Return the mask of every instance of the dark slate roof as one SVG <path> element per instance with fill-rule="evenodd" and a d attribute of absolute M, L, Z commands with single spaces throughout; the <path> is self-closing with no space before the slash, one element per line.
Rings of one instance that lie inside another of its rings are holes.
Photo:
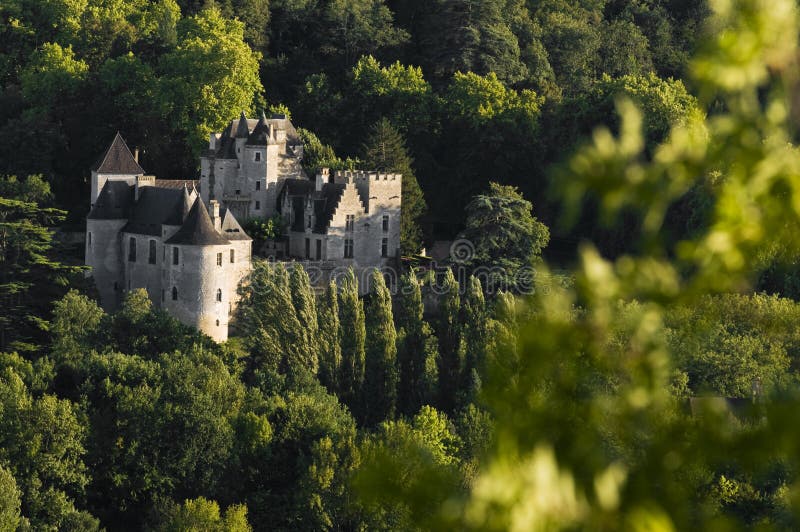
<path fill-rule="evenodd" d="M 312 232 L 322 234 L 326 233 L 346 186 L 344 183 L 324 183 L 321 191 L 317 192 L 315 182 L 308 179 L 289 178 L 284 181 L 284 185 L 278 195 L 278 207 L 282 207 L 283 199 L 286 195 L 299 200 L 298 196 L 311 197 L 314 203 L 315 224 Z M 295 230 L 302 230 L 303 217 L 300 217 L 300 221 L 295 220 L 296 227 L 291 228 Z M 290 208 L 295 209 L 297 204 L 293 201 Z"/>
<path fill-rule="evenodd" d="M 92 168 L 95 172 L 111 174 L 143 175 L 144 171 L 138 164 L 121 135 L 118 132 L 107 150 L 98 160 Z"/>
<path fill-rule="evenodd" d="M 149 186 L 139 188 L 139 200 L 135 203 L 128 223 L 122 231 L 132 233 L 156 236 L 161 234 L 161 224 L 180 225 L 181 222 L 177 221 L 177 215 L 181 214 L 183 195 L 182 190 L 160 188 Z"/>
<path fill-rule="evenodd" d="M 213 156 L 219 159 L 236 159 L 235 138 L 248 138 L 246 144 L 263 146 L 268 143 L 268 133 L 270 124 L 277 130 L 283 129 L 286 133 L 287 143 L 286 149 L 288 153 L 293 154 L 292 146 L 302 145 L 303 143 L 296 129 L 292 123 L 285 115 L 275 114 L 269 119 L 262 113 L 261 119 L 247 119 L 242 112 L 240 118 L 231 121 L 222 133 Z M 246 128 L 249 134 L 243 134 Z"/>
<path fill-rule="evenodd" d="M 315 182 L 308 179 L 287 178 L 285 181 L 284 190 L 290 195 L 307 195 L 315 192 Z"/>
<path fill-rule="evenodd" d="M 238 121 L 236 132 L 236 138 L 249 138 L 250 130 L 248 120 L 243 110 Z"/>
<path fill-rule="evenodd" d="M 190 190 L 194 187 L 195 188 L 199 185 L 199 181 L 195 180 L 166 179 L 165 179 L 155 179 L 153 186 L 160 188 L 170 188 L 182 190 L 184 186 Z"/>
<path fill-rule="evenodd" d="M 246 233 L 236 219 L 231 211 L 222 205 L 220 208 L 220 214 L 222 218 L 221 228 L 225 238 L 229 240 L 252 240 Z"/>
<path fill-rule="evenodd" d="M 314 233 L 326 233 L 346 186 L 344 183 L 328 183 L 323 184 L 321 192 L 316 195 L 314 204 L 316 221 L 314 229 Z"/>
<path fill-rule="evenodd" d="M 104 185 L 97 199 L 88 216 L 89 219 L 124 219 L 128 218 L 134 197 L 134 187 L 123 181 L 107 181 Z"/>
<path fill-rule="evenodd" d="M 181 191 L 181 200 L 171 212 L 168 218 L 163 223 L 166 225 L 170 225 L 174 226 L 178 225 L 182 225 L 185 221 L 192 206 L 192 199 L 188 189 L 184 186 Z"/>
<path fill-rule="evenodd" d="M 205 205 L 202 200 L 198 196 L 183 226 L 165 243 L 170 244 L 200 245 L 198 246 L 211 245 L 227 245 L 229 241 L 224 238 L 215 230 Z"/>

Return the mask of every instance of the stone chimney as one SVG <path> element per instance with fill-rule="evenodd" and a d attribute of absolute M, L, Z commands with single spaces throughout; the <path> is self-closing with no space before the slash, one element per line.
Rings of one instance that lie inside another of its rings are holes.
<path fill-rule="evenodd" d="M 319 172 L 316 176 L 316 180 L 315 187 L 316 191 L 318 192 L 322 190 L 324 184 L 330 182 L 330 172 L 329 168 L 321 168 Z"/>
<path fill-rule="evenodd" d="M 217 148 L 217 143 L 221 137 L 222 136 L 218 133 L 214 133 L 212 132 L 209 137 L 209 150 L 214 152 Z"/>
<path fill-rule="evenodd" d="M 134 147 L 134 151 L 133 153 L 134 159 L 138 164 L 139 162 L 139 149 L 138 147 Z"/>
<path fill-rule="evenodd" d="M 135 200 L 138 201 L 140 197 L 142 188 L 148 186 L 155 186 L 155 176 L 149 175 L 142 175 L 136 177 L 135 188 Z"/>
<path fill-rule="evenodd" d="M 211 200 L 209 203 L 209 214 L 215 229 L 219 232 L 221 232 L 220 203 L 216 200 Z"/>

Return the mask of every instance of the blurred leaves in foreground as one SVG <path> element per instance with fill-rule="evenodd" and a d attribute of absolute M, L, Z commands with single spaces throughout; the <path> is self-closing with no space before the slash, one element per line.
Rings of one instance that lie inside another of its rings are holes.
<path fill-rule="evenodd" d="M 686 375 L 676 375 L 676 354 L 692 357 L 691 346 L 671 332 L 667 322 L 679 318 L 683 309 L 723 304 L 726 294 L 748 291 L 767 256 L 796 257 L 800 251 L 800 153 L 792 144 L 793 91 L 797 91 L 798 12 L 792 0 L 715 0 L 709 36 L 691 64 L 693 91 L 709 116 L 692 116 L 672 127 L 664 143 L 646 150 L 641 111 L 628 99 L 619 99 L 620 127 L 616 133 L 603 129 L 560 170 L 558 193 L 566 198 L 573 218 L 587 193 L 598 197 L 609 224 L 627 211 L 641 214 L 642 226 L 638 252 L 609 261 L 586 243 L 571 288 L 540 283 L 536 294 L 512 305 L 520 327 L 516 345 L 489 358 L 480 402 L 494 424 L 491 441 L 474 473 L 461 482 L 453 478 L 449 467 L 414 440 L 412 429 L 383 450 L 376 446 L 357 480 L 366 501 L 403 506 L 415 526 L 434 529 L 529 530 L 568 528 L 655 530 L 725 530 L 743 528 L 796 528 L 800 523 L 800 430 L 796 421 L 800 390 L 777 380 L 753 378 L 750 406 L 734 414 L 725 398 L 685 401 Z M 691 240 L 669 241 L 662 230 L 667 211 L 699 183 L 713 178 L 708 225 Z M 766 347 L 766 356 L 748 355 L 747 332 L 727 331 L 714 337 L 718 350 L 742 350 L 742 360 L 764 360 L 764 368 L 787 363 L 779 347 Z M 714 319 L 693 323 L 698 335 L 715 328 Z M 696 371 L 701 375 L 703 358 L 712 354 L 696 352 Z M 739 396 L 748 383 L 734 380 Z"/>

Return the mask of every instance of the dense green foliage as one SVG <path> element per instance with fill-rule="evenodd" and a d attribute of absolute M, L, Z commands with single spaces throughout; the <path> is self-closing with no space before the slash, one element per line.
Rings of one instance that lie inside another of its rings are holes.
<path fill-rule="evenodd" d="M 296 0 L 134 0 L 60 0 L 43 7 L 33 0 L 11 0 L 0 6 L 0 173 L 23 175 L 42 173 L 53 188 L 57 205 L 68 211 L 73 222 L 85 215 L 89 167 L 117 129 L 140 153 L 144 169 L 163 178 L 197 177 L 199 154 L 210 130 L 218 131 L 241 111 L 289 110 L 307 145 L 304 165 L 313 172 L 319 167 L 350 168 L 359 165 L 404 173 L 403 251 L 413 253 L 436 236 L 453 237 L 462 227 L 466 205 L 492 181 L 516 187 L 537 205 L 537 217 L 553 229 L 559 243 L 552 252 L 558 259 L 575 255 L 575 236 L 588 234 L 596 225 L 591 214 L 569 231 L 554 223 L 562 205 L 561 196 L 542 196 L 549 184 L 547 166 L 566 157 L 598 123 L 615 124 L 610 104 L 622 92 L 642 102 L 648 114 L 648 143 L 659 142 L 671 124 L 699 110 L 680 82 L 708 12 L 705 0 L 633 2 L 583 2 L 503 0 L 327 0 L 319 3 Z M 624 251 L 623 238 L 601 233 L 593 236 L 603 250 Z"/>
<path fill-rule="evenodd" d="M 718 2 L 710 25 L 702 2 L 381 0 L 301 1 L 131 2 L 13 0 L 0 7 L 5 24 L 0 30 L 2 171 L 44 172 L 48 178 L 0 178 L 0 325 L 0 530 L 479 530 L 604 529 L 676 530 L 796 529 L 800 521 L 797 423 L 800 383 L 800 302 L 752 290 L 767 287 L 795 297 L 800 238 L 800 152 L 794 147 L 799 11 L 790 0 Z M 359 280 L 352 269 L 315 288 L 303 268 L 257 261 L 242 288 L 234 338 L 220 345 L 155 308 L 144 291 L 129 292 L 120 310 L 107 315 L 74 279 L 49 230 L 65 213 L 51 207 L 54 198 L 68 207 L 81 161 L 68 155 L 101 144 L 105 128 L 128 124 L 155 167 L 189 169 L 203 134 L 225 122 L 237 108 L 261 104 L 260 73 L 270 98 L 291 104 L 308 143 L 306 167 L 348 167 L 356 154 L 381 169 L 403 168 L 417 176 L 440 232 L 463 236 L 447 268 L 403 272 L 392 295 L 381 271 Z M 578 262 L 565 274 L 550 274 L 544 249 L 551 231 L 556 244 L 567 235 L 583 237 Z M 535 264 L 528 291 L 481 270 L 510 275 Z M 546 179 L 543 166 L 566 155 L 580 139 L 587 143 Z M 173 133 L 179 137 L 180 158 L 157 150 Z M 704 26 L 709 32 L 691 63 L 687 58 Z M 95 101 L 112 125 L 85 110 Z M 552 180 L 553 198 L 540 196 Z"/>

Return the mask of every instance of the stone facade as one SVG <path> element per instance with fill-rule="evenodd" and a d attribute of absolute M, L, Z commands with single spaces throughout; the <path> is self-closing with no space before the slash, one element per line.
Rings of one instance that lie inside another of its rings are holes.
<path fill-rule="evenodd" d="M 283 115 L 263 116 L 258 120 L 247 119 L 243 112 L 239 119 L 231 121 L 224 132 L 211 134 L 208 148 L 201 158 L 200 190 L 204 200 L 219 199 L 242 220 L 253 218 L 265 219 L 277 214 L 281 216 L 287 229 L 279 241 L 267 243 L 262 252 L 276 259 L 301 261 L 307 268 L 327 272 L 353 267 L 358 275 L 365 279 L 369 270 L 397 265 L 399 258 L 401 191 L 402 176 L 398 174 L 380 174 L 372 172 L 330 172 L 323 168 L 313 181 L 306 176 L 301 164 L 304 151 L 302 141 L 291 122 Z M 319 284 L 326 282 L 330 274 L 310 276 Z"/>
<path fill-rule="evenodd" d="M 280 216 L 287 230 L 274 242 L 269 242 L 261 249 L 278 260 L 297 261 L 308 269 L 312 282 L 319 287 L 351 266 L 363 281 L 373 268 L 386 269 L 398 266 L 400 241 L 401 175 L 370 172 L 334 172 L 323 169 L 311 181 L 302 168 L 303 144 L 292 123 L 282 114 L 251 121 L 243 114 L 222 133 L 211 134 L 208 148 L 202 156 L 200 182 L 165 180 L 146 175 L 119 134 L 91 170 L 91 211 L 87 217 L 86 262 L 97 287 L 101 305 L 110 312 L 118 307 L 126 291 L 144 288 L 156 307 L 163 308 L 182 322 L 197 328 L 218 341 L 227 340 L 229 320 L 235 310 L 239 285 L 251 269 L 252 242 L 237 220 Z M 366 282 L 360 282 L 362 293 L 369 289 Z"/>
<path fill-rule="evenodd" d="M 125 174 L 121 170 L 136 170 L 127 158 L 136 161 L 119 135 L 93 173 L 104 177 L 95 181 L 103 187 L 98 191 L 92 190 L 92 209 L 87 219 L 86 262 L 95 281 L 103 308 L 111 312 L 118 307 L 127 290 L 145 289 L 154 305 L 167 311 L 182 322 L 197 328 L 218 341 L 227 340 L 228 324 L 238 299 L 238 285 L 251 269 L 251 241 L 241 228 L 232 212 L 213 200 L 209 202 L 210 212 L 195 189 L 195 182 L 159 180 L 142 174 Z M 104 164 L 116 172 L 104 174 L 96 170 Z M 116 158 L 112 166 L 107 160 Z"/>

